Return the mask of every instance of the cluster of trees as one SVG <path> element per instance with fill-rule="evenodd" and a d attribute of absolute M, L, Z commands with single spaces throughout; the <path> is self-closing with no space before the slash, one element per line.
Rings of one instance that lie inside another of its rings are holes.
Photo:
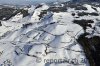
<path fill-rule="evenodd" d="M 56 12 L 66 12 L 67 11 L 67 7 L 51 7 L 47 10 L 49 11 Z"/>
<path fill-rule="evenodd" d="M 80 35 L 78 39 L 77 38 L 78 43 L 82 46 L 86 56 L 89 61 L 90 65 L 91 66 L 99 66 L 100 64 L 100 36 L 94 36 L 90 38 L 86 37 L 87 36 L 92 34 L 87 33 L 83 33 L 85 34 Z"/>
<path fill-rule="evenodd" d="M 86 20 L 82 19 L 84 20 L 74 20 L 74 24 L 75 23 L 83 27 L 84 31 L 84 33 L 79 36 L 77 40 L 78 43 L 82 46 L 86 56 L 90 64 L 90 66 L 99 66 L 100 64 L 99 60 L 100 62 L 100 36 L 93 35 L 95 36 L 92 35 L 92 37 L 91 35 L 91 33 L 86 32 L 86 28 L 89 27 L 91 27 L 91 24 L 89 24 L 95 22 L 92 20 Z M 91 36 L 91 37 L 89 38 L 86 36 Z M 95 30 L 95 29 L 94 28 L 94 30 Z M 94 31 L 93 30 L 93 32 L 94 32 Z"/>
<path fill-rule="evenodd" d="M 75 23 L 81 26 L 81 28 L 82 26 L 85 32 L 86 32 L 87 27 L 92 27 L 91 24 L 91 23 L 95 23 L 94 22 L 93 20 L 87 20 L 83 19 L 81 20 L 74 20 L 73 23 Z"/>
<path fill-rule="evenodd" d="M 26 23 L 28 24 L 23 24 L 23 27 L 21 28 L 26 28 L 31 25 L 33 24 L 31 23 Z"/>
<path fill-rule="evenodd" d="M 78 16 L 86 16 L 84 15 L 89 16 L 87 15 L 95 16 L 99 16 L 99 14 L 95 12 L 90 13 L 84 12 L 80 12 L 79 11 Z"/>
<path fill-rule="evenodd" d="M 18 13 L 21 12 L 21 15 L 22 13 L 24 18 L 26 16 L 29 15 L 28 10 L 20 9 L 16 9 L 7 7 L 5 8 L 0 9 L 0 20 L 7 20 L 14 16 Z"/>
<path fill-rule="evenodd" d="M 1 21 L 0 22 L 0 26 L 2 26 Z"/>
<path fill-rule="evenodd" d="M 12 8 L 3 8 L 1 9 L 0 10 L 0 20 L 3 20 L 4 17 L 6 21 L 8 19 L 15 14 L 12 13 L 16 10 Z"/>
<path fill-rule="evenodd" d="M 45 14 L 47 14 L 47 10 L 43 10 L 40 14 L 41 15 L 37 15 L 39 16 L 39 20 L 44 17 Z"/>

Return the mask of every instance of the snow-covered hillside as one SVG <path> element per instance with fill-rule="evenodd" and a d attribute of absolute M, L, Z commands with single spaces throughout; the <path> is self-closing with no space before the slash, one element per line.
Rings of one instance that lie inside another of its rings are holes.
<path fill-rule="evenodd" d="M 54 4 L 50 5 L 42 3 L 43 4 L 33 5 L 29 6 L 31 7 L 24 7 L 23 10 L 20 11 L 8 19 L 4 20 L 9 16 L 3 17 L 0 21 L 0 66 L 93 66 L 95 65 L 96 66 L 100 64 L 99 61 L 96 60 L 100 60 L 100 58 L 99 53 L 100 55 L 99 49 L 100 43 L 99 38 L 100 40 L 100 8 L 99 6 L 100 4 L 74 4 L 70 3 Z M 17 11 L 14 7 L 14 10 L 11 12 L 14 13 Z M 2 8 L 2 7 L 0 8 L 1 10 Z M 26 15 L 24 14 L 25 12 L 26 14 Z M 98 57 L 98 59 L 95 58 Z M 28 10 L 28 15 L 27 13 Z"/>

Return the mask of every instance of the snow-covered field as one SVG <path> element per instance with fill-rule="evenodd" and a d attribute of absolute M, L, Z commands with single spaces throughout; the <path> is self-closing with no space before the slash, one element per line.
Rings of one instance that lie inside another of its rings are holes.
<path fill-rule="evenodd" d="M 30 7 L 29 8 L 25 7 L 24 9 L 28 10 L 29 15 L 24 17 L 23 18 L 23 14 L 19 13 L 12 17 L 8 20 L 1 20 L 0 33 L 0 66 L 88 66 L 92 65 L 90 64 L 84 51 L 82 46 L 81 45 L 77 40 L 81 34 L 88 33 L 90 34 L 85 37 L 90 38 L 94 36 L 100 36 L 100 7 L 97 7 L 89 4 L 85 4 L 81 5 L 85 8 L 88 8 L 85 10 L 80 10 L 82 9 L 77 10 L 74 8 L 68 7 L 63 4 L 61 5 L 57 4 L 52 6 L 43 3 L 38 5 L 33 5 Z M 76 19 L 76 21 L 81 20 L 83 20 L 83 22 L 87 22 L 86 24 L 82 23 L 83 24 L 78 24 L 78 22 L 74 22 Z M 59 8 L 67 8 L 66 11 L 63 11 L 55 12 L 61 9 Z M 86 12 L 84 13 L 88 13 L 88 16 L 87 14 L 80 16 L 78 15 L 79 11 L 81 13 Z M 89 24 L 86 20 L 90 20 Z M 91 8 L 94 7 L 95 9 Z M 57 61 L 60 60 L 59 62 Z M 61 6 L 63 5 L 65 6 Z"/>

